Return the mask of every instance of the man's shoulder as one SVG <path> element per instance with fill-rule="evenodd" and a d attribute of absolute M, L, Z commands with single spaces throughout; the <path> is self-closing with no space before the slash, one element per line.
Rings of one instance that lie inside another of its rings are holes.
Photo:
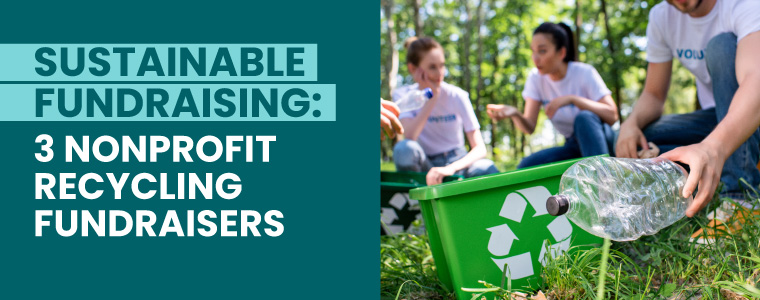
<path fill-rule="evenodd" d="M 734 17 L 740 15 L 747 17 L 751 15 L 757 15 L 760 11 L 760 1 L 754 0 L 725 0 L 725 3 L 721 2 L 722 6 L 727 14 L 731 17 Z"/>
<path fill-rule="evenodd" d="M 683 14 L 671 5 L 665 1 L 662 1 L 651 8 L 649 15 L 649 22 L 653 22 L 657 23 L 661 22 L 665 22 L 673 18 Z"/>

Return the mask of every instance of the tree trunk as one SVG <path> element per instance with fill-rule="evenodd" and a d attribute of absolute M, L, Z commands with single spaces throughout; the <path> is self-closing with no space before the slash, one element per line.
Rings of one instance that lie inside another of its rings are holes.
<path fill-rule="evenodd" d="M 491 140 L 492 157 L 496 162 L 497 158 L 495 152 L 497 137 L 497 122 L 492 119 L 491 120 L 492 127 L 491 132 L 492 139 Z M 495 79 L 494 74 L 498 74 L 500 65 L 499 64 L 499 56 L 498 49 L 495 49 L 492 56 L 492 64 L 494 69 L 491 77 L 493 85 L 495 83 Z M 493 97 L 491 97 L 491 98 L 493 102 Z"/>
<path fill-rule="evenodd" d="M 614 80 L 614 94 L 615 92 L 614 101 L 616 102 L 618 117 L 619 115 L 622 123 L 622 116 L 620 116 L 621 104 L 622 96 L 621 92 L 622 88 L 621 85 L 619 72 L 617 63 L 614 62 L 615 54 L 615 48 L 613 44 L 614 39 L 610 29 L 608 16 L 606 8 L 606 0 L 601 0 L 601 11 L 603 15 L 605 23 L 605 29 L 609 48 L 611 57 L 613 57 L 613 63 L 611 67 Z"/>
<path fill-rule="evenodd" d="M 517 149 L 520 153 L 516 153 L 515 158 L 520 157 L 524 157 L 526 144 L 526 134 L 524 134 L 516 127 L 518 126 L 513 126 L 514 137 L 517 138 L 519 135 L 520 141 L 520 147 Z M 522 34 L 518 32 L 515 37 L 516 37 L 516 42 L 513 49 L 513 58 L 517 64 L 520 56 L 519 51 L 521 43 L 520 42 L 522 38 Z M 519 92 L 518 95 L 513 95 L 512 99 L 514 102 L 512 106 L 516 107 L 520 112 L 524 111 L 524 103 L 520 105 L 523 100 Z M 514 82 L 519 82 L 522 78 L 522 72 L 517 72 L 517 80 Z M 521 15 L 523 13 L 523 9 L 521 7 L 516 10 L 517 15 Z"/>
<path fill-rule="evenodd" d="M 386 71 L 386 79 L 385 83 L 388 91 L 387 97 L 390 100 L 397 83 L 396 79 L 398 72 L 398 53 L 395 47 L 397 43 L 397 37 L 394 19 L 393 10 L 394 0 L 383 0 L 382 3 L 386 18 L 387 40 L 387 56 L 385 69 Z M 389 158 L 389 150 L 392 149 L 395 140 L 390 142 L 390 147 L 385 147 L 385 145 L 381 143 L 381 156 L 386 162 Z"/>
<path fill-rule="evenodd" d="M 413 19 L 414 17 L 415 34 L 418 38 L 419 37 L 423 36 L 423 25 L 422 21 L 420 17 L 420 9 L 422 0 L 410 0 L 414 10 Z"/>
<path fill-rule="evenodd" d="M 518 147 L 518 145 L 520 134 L 519 130 L 514 124 L 511 120 L 507 120 L 508 133 L 509 132 L 513 133 L 510 137 L 510 145 L 512 153 L 512 158 L 517 159 L 520 154 L 520 150 L 522 147 Z M 512 99 L 512 103 L 517 103 L 516 95 L 513 94 L 511 97 Z"/>
<path fill-rule="evenodd" d="M 469 62 L 470 54 L 470 45 L 472 29 L 472 15 L 469 3 L 469 0 L 462 0 L 466 16 L 466 20 L 464 33 L 462 41 L 462 46 L 463 52 L 461 62 L 463 73 L 462 82 L 460 87 L 465 90 L 469 95 L 471 91 L 471 87 L 470 60 Z"/>
<path fill-rule="evenodd" d="M 386 64 L 386 73 L 388 92 L 390 98 L 396 86 L 396 76 L 397 78 L 399 64 L 398 53 L 395 47 L 397 43 L 397 35 L 395 29 L 395 24 L 393 18 L 393 0 L 383 0 L 383 4 L 384 12 L 386 17 L 387 37 L 388 42 L 387 46 L 388 50 Z"/>
<path fill-rule="evenodd" d="M 574 41 L 575 45 L 574 45 L 576 50 L 575 53 L 579 60 L 580 60 L 580 50 L 579 52 L 580 44 L 580 35 L 582 28 L 582 20 L 581 1 L 583 0 L 576 0 L 575 3 L 576 6 L 575 11 L 575 37 Z"/>
<path fill-rule="evenodd" d="M 481 94 L 484 87 L 484 79 L 482 74 L 483 52 L 483 38 L 480 33 L 480 29 L 482 26 L 484 21 L 483 8 L 483 4 L 484 0 L 480 0 L 478 4 L 477 13 L 476 31 L 477 33 L 477 45 L 478 49 L 476 65 L 477 65 L 477 84 L 475 94 L 475 104 L 474 106 L 475 114 L 479 119 L 481 116 Z"/>

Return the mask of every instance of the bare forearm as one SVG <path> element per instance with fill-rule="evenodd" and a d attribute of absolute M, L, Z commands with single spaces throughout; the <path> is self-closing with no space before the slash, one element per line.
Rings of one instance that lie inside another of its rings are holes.
<path fill-rule="evenodd" d="M 524 133 L 527 134 L 531 134 L 534 132 L 535 128 L 535 123 L 532 123 L 527 117 L 522 114 L 517 114 L 511 117 L 512 120 L 515 126 Z"/>
<path fill-rule="evenodd" d="M 487 153 L 485 145 L 481 144 L 472 148 L 465 156 L 458 160 L 448 166 L 458 171 L 465 168 L 470 166 L 476 161 L 485 157 Z"/>
<path fill-rule="evenodd" d="M 574 96 L 572 99 L 572 103 L 577 107 L 582 110 L 586 110 L 592 112 L 600 117 L 602 121 L 606 123 L 611 125 L 615 123 L 618 119 L 618 115 L 616 107 L 608 104 L 597 101 L 592 100 L 578 96 Z"/>
<path fill-rule="evenodd" d="M 403 126 L 405 131 L 404 135 L 406 139 L 416 140 L 420 134 L 424 127 L 431 112 L 435 105 L 437 101 L 437 97 L 426 102 L 424 106 L 420 110 L 416 116 L 412 118 L 405 118 L 401 120 Z"/>
<path fill-rule="evenodd" d="M 639 98 L 634 107 L 633 111 L 629 116 L 625 123 L 633 125 L 640 129 L 641 129 L 660 118 L 663 112 L 663 106 L 665 99 L 660 99 L 651 93 L 644 91 Z"/>

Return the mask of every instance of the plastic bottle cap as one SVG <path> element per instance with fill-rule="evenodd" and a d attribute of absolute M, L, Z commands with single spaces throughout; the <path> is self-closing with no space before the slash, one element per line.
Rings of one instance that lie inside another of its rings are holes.
<path fill-rule="evenodd" d="M 568 211 L 569 207 L 569 200 L 567 196 L 561 195 L 555 195 L 548 198 L 546 204 L 546 208 L 549 214 L 553 216 L 559 216 L 564 214 Z"/>
<path fill-rule="evenodd" d="M 423 91 L 425 96 L 429 99 L 430 99 L 434 96 L 433 95 L 432 89 L 428 88 L 425 88 Z"/>

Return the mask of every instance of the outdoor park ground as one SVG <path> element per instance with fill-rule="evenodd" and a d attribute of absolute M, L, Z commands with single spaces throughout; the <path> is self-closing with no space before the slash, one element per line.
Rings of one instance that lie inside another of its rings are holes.
<path fill-rule="evenodd" d="M 569 255 L 551 258 L 542 273 L 545 284 L 540 290 L 549 299 L 760 299 L 760 216 L 753 216 L 745 222 L 742 231 L 724 235 L 711 245 L 699 245 L 689 241 L 689 237 L 693 232 L 707 224 L 707 212 L 726 199 L 720 199 L 716 197 L 708 207 L 693 218 L 685 218 L 652 236 L 646 236 L 634 242 L 612 242 L 606 262 L 606 278 L 603 289 L 599 290 L 599 275 L 604 259 L 602 245 L 588 250 L 579 250 Z M 446 290 L 438 280 L 426 236 L 417 236 L 409 234 L 400 234 L 393 236 L 381 236 L 380 258 L 381 272 L 381 299 L 455 299 L 453 291 Z M 509 290 L 509 282 L 506 278 L 503 282 L 491 282 L 469 288 L 480 289 L 473 293 L 473 299 L 482 299 L 481 291 L 491 291 L 486 299 L 525 299 L 514 298 L 513 292 L 528 293 L 528 299 L 537 299 L 534 291 Z M 753 192 L 747 196 L 756 201 L 760 198 L 760 194 Z"/>

